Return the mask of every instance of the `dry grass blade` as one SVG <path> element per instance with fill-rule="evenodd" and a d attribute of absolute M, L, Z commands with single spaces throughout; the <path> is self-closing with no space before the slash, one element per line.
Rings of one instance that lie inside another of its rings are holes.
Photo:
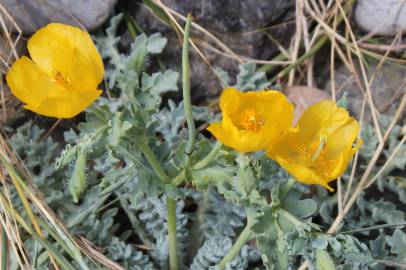
<path fill-rule="evenodd" d="M 4 61 L 1 61 L 7 65 L 8 65 L 11 60 L 11 56 L 14 56 L 15 60 L 19 58 L 19 56 L 16 48 L 19 42 L 22 35 L 22 32 L 20 28 L 14 19 L 8 12 L 3 5 L 3 4 L 0 3 L 0 24 L 2 32 L 5 36 L 9 44 L 11 49 L 11 54 L 5 59 L 1 59 Z M 11 31 L 14 30 L 18 32 L 18 34 L 14 41 L 13 40 L 11 36 Z M 10 23 L 11 21 L 11 29 L 8 29 L 6 23 L 6 18 Z"/>
<path fill-rule="evenodd" d="M 83 251 L 90 257 L 94 259 L 96 261 L 113 270 L 125 270 L 125 269 L 115 262 L 109 259 L 96 249 L 91 242 L 89 242 L 86 238 L 82 237 L 78 237 L 77 236 L 76 241 L 80 246 Z"/>
<path fill-rule="evenodd" d="M 57 236 L 55 239 L 74 258 L 83 269 L 88 269 L 82 258 L 80 250 L 77 244 L 72 239 L 67 230 L 63 228 L 63 224 L 57 220 L 56 216 L 36 194 L 37 193 L 32 187 L 28 187 L 20 177 L 15 169 L 12 165 L 17 158 L 7 145 L 6 141 L 0 136 L 1 149 L 0 150 L 3 167 L 10 176 L 12 183 L 19 193 L 19 197 L 24 206 L 24 208 L 29 216 L 31 222 L 34 226 L 34 230 L 30 228 L 32 226 L 25 222 L 17 212 L 16 214 L 10 199 L 6 199 L 6 195 L 2 194 L 2 200 L 4 209 L 8 209 L 8 216 L 12 217 L 17 221 L 18 225 L 25 229 L 26 232 L 30 234 L 47 249 L 51 260 L 55 268 L 58 269 L 58 264 L 65 265 L 71 269 L 70 264 L 64 257 L 60 255 L 49 241 L 44 238 L 40 224 L 52 235 Z M 39 212 L 41 216 L 34 215 L 31 207 L 35 207 Z M 55 230 L 58 234 L 54 234 L 51 230 Z M 45 220 L 41 219 L 45 216 Z"/>
<path fill-rule="evenodd" d="M 364 54 L 371 55 L 366 51 L 361 49 L 360 45 L 356 39 L 343 7 L 341 5 L 340 1 L 335 1 L 335 5 L 338 7 L 338 11 L 343 18 L 345 25 L 346 33 L 345 37 L 339 35 L 336 30 L 336 24 L 335 19 L 332 26 L 331 26 L 319 17 L 321 16 L 315 12 L 310 12 L 312 16 L 325 30 L 332 42 L 330 70 L 333 82 L 332 89 L 332 94 L 335 95 L 337 91 L 334 84 L 334 55 L 336 51 L 343 62 L 354 76 L 356 83 L 363 92 L 365 96 L 361 112 L 361 123 L 363 119 L 366 101 L 370 107 L 376 132 L 379 139 L 379 143 L 374 154 L 355 189 L 351 194 L 352 186 L 357 168 L 358 154 L 356 154 L 350 176 L 350 178 L 343 198 L 342 193 L 342 188 L 339 187 L 339 212 L 330 228 L 329 227 L 328 234 L 338 230 L 344 218 L 351 208 L 360 194 L 367 188 L 373 184 L 399 150 L 406 140 L 404 136 L 376 175 L 370 178 L 373 169 L 384 148 L 386 142 L 391 131 L 404 110 L 406 93 L 403 98 L 392 121 L 383 135 L 381 132 L 372 95 L 371 85 L 376 78 L 377 73 L 384 63 L 388 60 L 392 60 L 388 55 L 396 46 L 399 35 L 395 36 L 390 46 L 386 46 L 385 53 L 379 57 L 380 61 L 374 74 L 368 78 L 365 66 L 365 58 Z M 352 61 L 352 55 L 356 56 L 359 65 L 361 69 L 361 74 L 362 78 L 360 78 Z M 335 41 L 338 41 L 345 49 L 348 55 L 345 55 Z M 307 261 L 298 268 L 304 270 L 310 265 Z"/>

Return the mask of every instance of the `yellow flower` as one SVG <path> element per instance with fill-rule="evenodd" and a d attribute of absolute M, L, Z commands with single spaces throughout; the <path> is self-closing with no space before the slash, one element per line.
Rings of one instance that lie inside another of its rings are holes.
<path fill-rule="evenodd" d="M 32 59 L 24 56 L 16 61 L 9 70 L 6 79 L 13 94 L 26 104 L 25 108 L 42 115 L 63 118 L 69 118 L 73 117 L 82 111 L 94 101 L 102 92 L 96 88 L 102 80 L 104 75 L 103 62 L 89 34 L 76 27 L 57 23 L 51 23 L 37 31 L 28 41 L 28 50 Z"/>
<path fill-rule="evenodd" d="M 220 142 L 243 153 L 265 149 L 273 145 L 283 132 L 291 126 L 293 119 L 293 107 L 284 95 L 277 91 L 265 90 L 244 93 L 232 88 L 228 88 L 223 91 L 220 100 L 220 106 L 222 113 L 222 122 L 211 123 L 208 129 Z"/>
<path fill-rule="evenodd" d="M 357 139 L 360 127 L 358 122 L 348 114 L 346 110 L 338 107 L 333 101 L 322 101 L 310 107 L 304 111 L 295 128 L 291 128 L 282 138 L 275 147 L 267 151 L 267 155 L 278 162 L 281 166 L 295 177 L 300 182 L 307 184 L 319 184 L 332 191 L 334 190 L 327 184 L 331 181 L 342 175 L 346 169 L 349 162 L 362 143 L 362 141 Z"/>

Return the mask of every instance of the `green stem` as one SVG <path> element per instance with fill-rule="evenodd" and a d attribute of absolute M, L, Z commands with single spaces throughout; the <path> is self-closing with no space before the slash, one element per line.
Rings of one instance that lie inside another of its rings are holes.
<path fill-rule="evenodd" d="M 207 156 L 198 162 L 193 166 L 193 170 L 199 170 L 203 169 L 208 166 L 208 165 L 217 155 L 222 145 L 218 140 L 217 142 L 213 148 L 207 155 Z M 176 186 L 178 186 L 183 183 L 186 177 L 185 174 L 185 170 L 182 170 L 179 174 L 172 179 L 171 183 Z"/>
<path fill-rule="evenodd" d="M 130 15 L 129 15 L 127 11 L 122 8 L 120 8 L 120 9 L 124 16 L 124 20 L 126 21 L 127 28 L 131 36 L 135 39 L 138 33 L 137 29 L 137 25 Z"/>
<path fill-rule="evenodd" d="M 168 183 L 170 180 L 169 176 L 166 174 L 156 157 L 151 148 L 150 148 L 146 139 L 142 139 L 140 145 L 141 150 L 144 154 L 152 168 L 155 173 L 160 179 L 163 182 Z"/>
<path fill-rule="evenodd" d="M 289 212 L 283 209 L 284 208 L 279 208 L 277 211 L 277 213 L 282 215 L 283 216 L 293 224 L 296 226 L 300 226 L 303 225 L 303 222 Z"/>
<path fill-rule="evenodd" d="M 190 93 L 190 77 L 189 70 L 190 72 L 189 61 L 189 35 L 192 18 L 191 14 L 188 14 L 185 27 L 183 40 L 182 53 L 182 73 L 183 93 L 184 111 L 186 118 L 188 129 L 188 140 L 185 149 L 186 158 L 185 163 L 186 167 L 190 166 L 190 157 L 192 153 L 196 135 L 196 131 L 193 117 Z"/>
<path fill-rule="evenodd" d="M 282 200 L 286 195 L 287 195 L 294 184 L 295 183 L 295 179 L 291 178 L 289 178 L 289 179 L 285 185 L 281 187 L 281 196 L 280 196 Z"/>
<path fill-rule="evenodd" d="M 8 251 L 7 236 L 5 228 L 3 226 L 1 234 L 1 269 L 3 270 L 7 270 L 8 256 Z"/>
<path fill-rule="evenodd" d="M 166 200 L 167 210 L 168 233 L 169 247 L 169 258 L 170 270 L 178 270 L 179 268 L 177 253 L 177 240 L 176 219 L 176 201 L 173 199 L 167 196 Z"/>
<path fill-rule="evenodd" d="M 169 260 L 170 270 L 179 270 L 179 267 L 177 255 L 177 244 L 176 221 L 176 201 L 168 196 L 166 198 L 167 215 L 168 229 Z M 169 183 L 170 179 L 161 166 L 159 162 L 155 156 L 152 150 L 149 146 L 146 139 L 142 139 L 140 146 L 141 150 L 146 157 L 152 168 L 161 181 L 165 183 Z"/>
<path fill-rule="evenodd" d="M 319 50 L 328 40 L 328 36 L 324 35 L 315 43 L 313 47 L 306 52 L 306 53 L 299 57 L 296 61 L 292 63 L 282 70 L 269 81 L 273 84 L 277 79 L 282 77 L 286 75 L 293 69 L 300 65 L 304 62 L 311 57 L 315 55 L 315 53 L 319 51 Z"/>
<path fill-rule="evenodd" d="M 174 186 L 178 186 L 184 182 L 186 178 L 185 172 L 183 169 L 178 175 L 173 178 L 171 182 Z"/>
<path fill-rule="evenodd" d="M 217 154 L 221 148 L 222 144 L 218 140 L 212 149 L 205 158 L 196 163 L 193 167 L 194 170 L 199 170 L 205 168 L 217 155 Z"/>
<path fill-rule="evenodd" d="M 367 227 L 362 228 L 353 230 L 345 231 L 337 233 L 338 234 L 351 234 L 365 231 L 376 230 L 386 228 L 391 228 L 402 227 L 406 226 L 406 223 L 400 223 L 398 224 L 386 224 L 378 225 Z"/>
<path fill-rule="evenodd" d="M 282 77 L 286 75 L 293 69 L 304 62 L 311 57 L 315 55 L 324 44 L 328 41 L 329 37 L 327 34 L 323 34 L 314 45 L 313 47 L 309 49 L 306 53 L 299 57 L 296 61 L 292 63 L 282 70 L 269 81 L 273 84 L 277 79 Z M 269 72 L 278 66 L 274 64 L 266 64 L 261 67 L 258 71 Z M 351 11 L 355 1 L 353 0 L 348 0 L 344 8 L 346 14 Z M 288 58 L 282 53 L 278 54 L 272 61 L 282 61 Z M 337 25 L 340 24 L 343 19 L 342 13 L 340 14 L 337 20 Z"/>
<path fill-rule="evenodd" d="M 251 222 L 249 218 L 247 218 L 247 223 L 245 227 L 238 237 L 236 241 L 229 251 L 226 255 L 217 266 L 220 270 L 224 269 L 229 262 L 230 262 L 237 256 L 244 245 L 250 238 L 252 234 L 251 227 L 252 226 Z"/>
<path fill-rule="evenodd" d="M 259 72 L 271 72 L 276 68 L 280 66 L 277 64 L 265 64 L 256 71 Z M 286 54 L 280 53 L 271 60 L 274 61 L 285 61 L 287 58 Z"/>

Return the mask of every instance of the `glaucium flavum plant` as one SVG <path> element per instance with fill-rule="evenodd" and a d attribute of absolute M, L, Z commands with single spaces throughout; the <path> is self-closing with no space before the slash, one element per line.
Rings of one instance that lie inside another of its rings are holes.
<path fill-rule="evenodd" d="M 318 207 L 311 198 L 302 199 L 295 180 L 307 184 L 316 184 L 332 190 L 328 183 L 342 175 L 355 152 L 360 148 L 362 141 L 358 140 L 359 124 L 348 112 L 331 101 L 322 101 L 308 108 L 302 115 L 297 124 L 293 125 L 293 106 L 281 92 L 254 87 L 249 91 L 241 91 L 233 87 L 226 88 L 220 97 L 221 121 L 211 121 L 207 130 L 217 139 L 215 143 L 197 132 L 194 121 L 208 110 L 192 106 L 190 95 L 189 60 L 189 33 L 192 19 L 189 14 L 186 23 L 183 42 L 182 67 L 183 102 L 177 107 L 169 101 L 170 112 L 160 107 L 160 94 L 177 88 L 177 74 L 169 71 L 147 75 L 144 68 L 149 54 L 159 53 L 167 42 L 158 35 L 140 35 L 135 39 L 131 54 L 127 56 L 118 53 L 115 47 L 118 41 L 114 36 L 120 16 L 114 17 L 101 46 L 101 55 L 113 64 L 106 74 L 110 86 L 121 90 L 115 98 L 107 99 L 101 97 L 93 104 L 85 122 L 80 124 L 80 136 L 69 133 L 76 145 L 68 145 L 56 163 L 58 169 L 72 165 L 69 186 L 74 203 L 96 196 L 95 202 L 87 204 L 75 219 L 65 220 L 72 231 L 103 207 L 110 195 L 115 195 L 124 208 L 141 240 L 152 245 L 152 261 L 162 269 L 188 269 L 184 254 L 190 245 L 183 243 L 188 235 L 183 233 L 188 222 L 177 203 L 187 197 L 192 198 L 203 208 L 208 204 L 216 211 L 223 208 L 233 219 L 234 225 L 228 225 L 223 236 L 210 229 L 212 236 L 203 244 L 199 231 L 205 227 L 193 228 L 192 241 L 200 250 L 191 248 L 196 256 L 191 264 L 191 269 L 246 269 L 250 257 L 261 262 L 268 269 L 288 269 L 292 264 L 291 256 L 299 255 L 318 265 L 334 265 L 332 257 L 338 260 L 348 260 L 346 250 L 367 257 L 367 249 L 351 236 L 323 234 L 319 226 L 310 219 Z M 50 24 L 33 35 L 28 44 L 31 59 L 23 57 L 15 62 L 7 76 L 7 81 L 14 95 L 23 101 L 26 108 L 39 114 L 61 118 L 72 118 L 93 103 L 102 94 L 97 88 L 104 76 L 104 67 L 100 56 L 88 33 L 68 25 Z M 92 179 L 97 183 L 87 194 L 88 179 L 93 176 L 86 174 L 88 160 L 94 160 L 94 169 L 103 172 L 103 179 Z M 172 124 L 167 116 L 172 110 L 182 124 L 186 119 L 187 131 L 181 126 L 175 126 L 175 133 L 169 138 L 163 126 Z M 230 237 L 235 235 L 234 227 L 241 226 L 245 216 L 247 221 L 233 244 Z M 148 210 L 166 204 L 166 209 L 154 212 Z M 263 182 L 274 176 L 271 188 Z M 251 239 L 256 241 L 255 247 L 245 244 Z M 200 211 L 193 222 L 200 224 Z M 144 262 L 148 269 L 154 269 L 152 263 Z M 113 212 L 108 212 L 108 217 L 111 225 Z M 114 257 L 114 247 L 107 250 Z M 137 216 L 136 211 L 144 211 L 142 216 Z M 130 269 L 141 269 L 127 264 Z M 220 195 L 225 200 L 220 204 Z"/>

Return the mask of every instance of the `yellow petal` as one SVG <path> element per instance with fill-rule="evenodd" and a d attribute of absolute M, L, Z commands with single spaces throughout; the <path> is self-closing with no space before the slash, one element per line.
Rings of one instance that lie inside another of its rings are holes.
<path fill-rule="evenodd" d="M 47 95 L 47 93 L 53 90 L 54 86 L 47 75 L 42 72 L 29 58 L 24 56 L 17 60 L 11 67 L 7 74 L 6 79 L 12 93 L 19 99 L 23 102 L 31 105 L 35 107 L 38 106 Z"/>
<path fill-rule="evenodd" d="M 306 161 L 306 156 L 304 151 L 302 151 L 304 147 L 300 143 L 299 135 L 300 135 L 298 128 L 289 128 L 284 134 L 277 142 L 274 147 L 269 147 L 266 153 L 269 158 L 276 160 L 278 155 L 284 158 L 283 159 L 288 161 L 292 163 L 300 163 L 304 164 Z"/>
<path fill-rule="evenodd" d="M 301 140 L 304 142 L 309 142 L 318 141 L 321 133 L 324 135 L 328 135 L 339 127 L 346 123 L 349 117 L 347 112 L 342 108 L 338 108 L 334 101 L 329 100 L 325 100 L 317 103 L 311 106 L 305 110 L 299 120 L 297 125 L 300 129 L 301 135 Z"/>
<path fill-rule="evenodd" d="M 327 184 L 344 173 L 352 157 L 360 146 L 360 142 L 355 146 L 353 146 L 359 131 L 359 125 L 357 121 L 351 117 L 345 109 L 338 107 L 333 101 L 322 101 L 306 109 L 299 120 L 296 128 L 288 130 L 281 138 L 277 145 L 272 149 L 268 149 L 267 154 L 270 158 L 274 159 L 300 182 L 311 184 L 318 184 L 332 190 Z"/>
<path fill-rule="evenodd" d="M 242 153 L 247 153 L 255 150 L 252 149 L 256 149 L 260 150 L 263 149 L 263 143 L 259 138 L 257 134 L 245 131 L 240 131 L 233 125 L 231 121 L 227 116 L 223 116 L 222 122 L 211 123 L 207 129 L 209 131 L 213 134 L 213 136 L 224 144 Z"/>
<path fill-rule="evenodd" d="M 325 159 L 334 159 L 339 155 L 344 152 L 350 151 L 358 135 L 360 128 L 358 122 L 354 119 L 349 117 L 347 123 L 340 127 L 331 134 L 329 136 L 327 142 L 325 154 Z"/>
<path fill-rule="evenodd" d="M 31 57 L 36 64 L 45 72 L 49 74 L 56 70 L 68 77 L 73 82 L 79 82 L 85 77 L 94 84 L 94 80 L 98 83 L 102 80 L 104 72 L 103 64 L 100 56 L 90 36 L 87 32 L 72 26 L 56 23 L 51 23 L 37 31 L 28 41 L 28 49 Z M 85 90 L 89 90 L 86 84 Z"/>
<path fill-rule="evenodd" d="M 89 58 L 84 55 L 80 53 L 74 53 L 75 57 L 72 60 L 72 69 L 70 75 L 70 80 L 71 88 L 77 91 L 82 91 L 86 92 L 90 91 L 95 90 L 100 83 L 103 77 L 103 74 L 98 73 L 97 69 L 95 69 L 95 61 L 89 61 Z M 77 49 L 73 50 L 76 51 Z"/>
<path fill-rule="evenodd" d="M 305 166 L 287 161 L 280 157 L 278 157 L 276 161 L 280 164 L 280 166 L 290 173 L 296 180 L 302 183 L 307 184 L 317 184 L 322 186 L 326 188 L 330 191 L 331 191 L 335 190 L 328 185 L 328 181 L 315 173 L 315 171 Z"/>
<path fill-rule="evenodd" d="M 354 155 L 362 145 L 363 141 L 359 139 L 355 146 L 350 149 L 343 152 L 339 158 L 336 158 L 336 168 L 331 174 L 333 179 L 335 179 L 342 175 L 343 175 L 347 168 Z"/>
<path fill-rule="evenodd" d="M 26 104 L 25 108 L 33 111 L 37 113 L 42 115 L 60 118 L 71 118 L 75 116 L 81 112 L 99 97 L 102 91 L 100 90 L 93 90 L 95 91 L 81 92 L 71 92 L 67 95 L 62 97 L 55 96 L 45 98 L 42 102 L 39 107 L 34 107 Z"/>
<path fill-rule="evenodd" d="M 233 88 L 228 88 L 223 91 L 220 100 L 220 107 L 223 114 L 223 118 L 222 122 L 211 125 L 208 129 L 218 140 L 240 152 L 248 152 L 262 150 L 267 148 L 274 144 L 284 131 L 289 128 L 293 120 L 293 107 L 288 101 L 286 97 L 278 91 L 266 90 L 251 92 L 241 92 Z"/>

